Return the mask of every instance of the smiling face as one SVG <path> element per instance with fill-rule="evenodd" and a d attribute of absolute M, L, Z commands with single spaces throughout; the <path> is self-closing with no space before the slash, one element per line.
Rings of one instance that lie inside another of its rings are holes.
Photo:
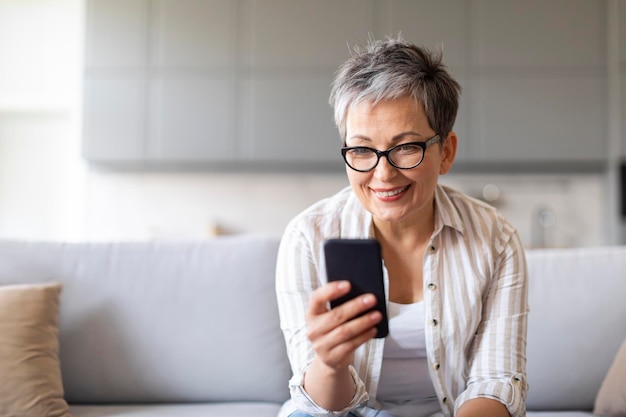
<path fill-rule="evenodd" d="M 434 194 L 439 175 L 444 174 L 449 170 L 453 162 L 457 143 L 456 135 L 452 132 L 443 141 L 442 147 L 436 144 L 431 146 L 426 150 L 423 161 L 418 167 L 406 170 L 395 168 L 383 156 L 375 168 L 368 172 L 357 172 L 346 166 L 348 178 L 351 186 L 364 208 L 373 215 L 375 224 L 390 222 L 400 225 L 432 221 Z M 364 146 L 383 151 L 400 144 L 404 143 L 428 140 L 436 134 L 430 126 L 421 105 L 417 105 L 411 97 L 383 101 L 372 107 L 370 102 L 363 102 L 351 107 L 347 114 L 346 125 L 346 146 Z"/>

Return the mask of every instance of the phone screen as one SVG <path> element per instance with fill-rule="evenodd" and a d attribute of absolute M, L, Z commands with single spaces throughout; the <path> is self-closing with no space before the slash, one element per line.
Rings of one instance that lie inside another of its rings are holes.
<path fill-rule="evenodd" d="M 351 281 L 351 291 L 344 296 L 331 302 L 331 309 L 346 301 L 363 294 L 371 293 L 377 297 L 377 303 L 373 309 L 379 310 L 384 317 L 377 326 L 376 338 L 386 337 L 388 333 L 388 325 L 381 254 L 379 242 L 373 239 L 328 239 L 324 245 L 327 275 L 329 281 L 346 280 Z"/>

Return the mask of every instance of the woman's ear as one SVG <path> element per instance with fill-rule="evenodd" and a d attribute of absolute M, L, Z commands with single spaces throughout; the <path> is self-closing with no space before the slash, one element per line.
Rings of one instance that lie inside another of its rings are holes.
<path fill-rule="evenodd" d="M 440 166 L 440 175 L 444 175 L 449 172 L 451 168 L 455 158 L 458 143 L 458 139 L 454 131 L 450 131 L 447 136 L 443 142 L 442 147 L 442 158 Z"/>

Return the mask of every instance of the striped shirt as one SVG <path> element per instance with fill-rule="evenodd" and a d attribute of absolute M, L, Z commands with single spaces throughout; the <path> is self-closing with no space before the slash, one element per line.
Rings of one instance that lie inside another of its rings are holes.
<path fill-rule="evenodd" d="M 445 186 L 438 185 L 435 192 L 435 225 L 423 262 L 426 349 L 430 374 L 443 414 L 450 417 L 467 400 L 479 397 L 497 399 L 506 406 L 512 417 L 525 416 L 526 381 L 527 277 L 524 250 L 516 230 L 492 207 Z M 315 355 L 306 334 L 306 313 L 311 292 L 327 282 L 323 248 L 324 240 L 331 238 L 374 238 L 372 215 L 363 208 L 349 187 L 331 197 L 320 201 L 307 209 L 289 223 L 282 239 L 278 256 L 276 285 L 281 324 L 294 377 L 289 382 L 291 398 L 285 405 L 280 415 L 285 416 L 294 409 L 316 416 L 345 415 L 347 411 L 364 406 L 378 408 L 376 396 L 383 356 L 384 339 L 372 339 L 357 349 L 351 370 L 357 389 L 351 403 L 341 412 L 331 412 L 323 409 L 313 402 L 302 387 L 304 373 Z M 388 289 L 388 275 L 385 267 L 385 280 Z"/>

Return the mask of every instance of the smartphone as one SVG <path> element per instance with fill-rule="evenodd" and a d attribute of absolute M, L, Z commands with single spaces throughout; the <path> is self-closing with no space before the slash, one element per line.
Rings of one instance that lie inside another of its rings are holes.
<path fill-rule="evenodd" d="M 371 293 L 377 297 L 377 303 L 372 310 L 379 310 L 383 318 L 378 324 L 376 338 L 385 338 L 388 333 L 388 322 L 380 245 L 378 241 L 373 239 L 329 239 L 324 244 L 324 249 L 328 281 L 347 280 L 351 282 L 351 289 L 349 293 L 331 302 L 331 309 L 362 294 Z"/>

